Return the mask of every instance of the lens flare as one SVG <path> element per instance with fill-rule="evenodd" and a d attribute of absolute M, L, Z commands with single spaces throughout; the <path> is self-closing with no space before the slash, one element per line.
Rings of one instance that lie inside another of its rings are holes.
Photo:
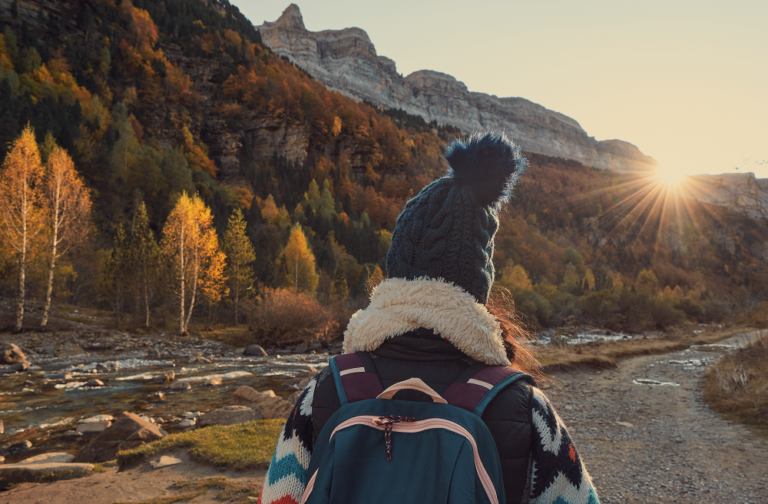
<path fill-rule="evenodd" d="M 668 188 L 676 188 L 686 179 L 686 175 L 678 171 L 669 168 L 659 167 L 656 173 L 656 177 L 662 184 Z"/>

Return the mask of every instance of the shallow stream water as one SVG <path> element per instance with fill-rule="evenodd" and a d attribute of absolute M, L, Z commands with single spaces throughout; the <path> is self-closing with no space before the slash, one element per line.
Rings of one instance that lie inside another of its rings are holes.
<path fill-rule="evenodd" d="M 244 384 L 260 391 L 271 390 L 285 399 L 297 390 L 284 384 L 287 379 L 305 375 L 310 376 L 328 364 L 328 354 L 300 355 L 257 357 L 225 357 L 216 359 L 213 363 L 188 364 L 186 360 L 147 360 L 133 356 L 123 356 L 109 360 L 84 358 L 78 363 L 63 366 L 60 360 L 34 366 L 28 372 L 0 377 L 0 418 L 4 425 L 4 433 L 0 435 L 0 449 L 27 439 L 33 443 L 33 449 L 17 454 L 6 454 L 6 464 L 40 453 L 59 450 L 75 452 L 93 437 L 80 437 L 72 433 L 80 420 L 102 414 L 118 417 L 126 411 L 150 418 L 169 433 L 184 430 L 176 425 L 187 413 L 203 413 L 232 403 L 234 391 Z M 189 381 L 191 389 L 183 393 L 170 390 L 171 382 L 155 381 L 154 377 L 162 377 L 169 371 L 175 372 L 175 382 Z M 222 386 L 206 386 L 206 381 L 215 376 L 222 377 Z M 84 384 L 94 378 L 106 383 L 104 387 L 88 387 Z M 45 375 L 69 372 L 67 379 L 46 379 Z M 159 401 L 158 392 L 165 394 L 165 401 Z M 99 364 L 108 371 L 96 372 Z"/>

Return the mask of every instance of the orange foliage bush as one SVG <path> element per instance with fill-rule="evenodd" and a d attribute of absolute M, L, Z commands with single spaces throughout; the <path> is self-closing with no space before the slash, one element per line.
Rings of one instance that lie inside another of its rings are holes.
<path fill-rule="evenodd" d="M 288 344 L 301 342 L 329 340 L 336 335 L 339 325 L 331 311 L 322 306 L 315 298 L 303 293 L 288 289 L 265 289 L 263 295 L 246 308 L 249 324 L 259 340 L 274 344 Z"/>

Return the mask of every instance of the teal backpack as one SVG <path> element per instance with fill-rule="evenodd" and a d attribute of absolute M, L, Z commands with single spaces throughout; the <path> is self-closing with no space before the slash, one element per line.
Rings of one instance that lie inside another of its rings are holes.
<path fill-rule="evenodd" d="M 360 352 L 334 357 L 330 362 L 341 406 L 328 421 L 317 438 L 308 471 L 310 477 L 301 504 L 386 503 L 404 504 L 445 503 L 453 504 L 480 503 L 504 504 L 505 499 L 500 462 L 495 443 L 481 416 L 487 405 L 503 388 L 521 378 L 535 384 L 530 376 L 505 366 L 473 365 L 440 396 L 420 379 L 413 378 L 395 384 L 384 390 L 369 353 Z M 414 390 L 419 399 L 403 401 L 403 397 L 414 398 Z"/>

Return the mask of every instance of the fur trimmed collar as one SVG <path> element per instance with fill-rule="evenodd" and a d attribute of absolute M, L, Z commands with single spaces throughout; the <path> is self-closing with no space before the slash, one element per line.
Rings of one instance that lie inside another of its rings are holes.
<path fill-rule="evenodd" d="M 421 327 L 433 330 L 473 359 L 493 365 L 510 365 L 503 345 L 500 325 L 483 304 L 477 303 L 474 297 L 459 287 L 444 280 L 423 277 L 413 280 L 394 278 L 384 280 L 373 291 L 370 305 L 352 316 L 344 335 L 343 349 L 345 353 L 360 351 L 372 351 L 379 347 L 385 340 Z"/>

